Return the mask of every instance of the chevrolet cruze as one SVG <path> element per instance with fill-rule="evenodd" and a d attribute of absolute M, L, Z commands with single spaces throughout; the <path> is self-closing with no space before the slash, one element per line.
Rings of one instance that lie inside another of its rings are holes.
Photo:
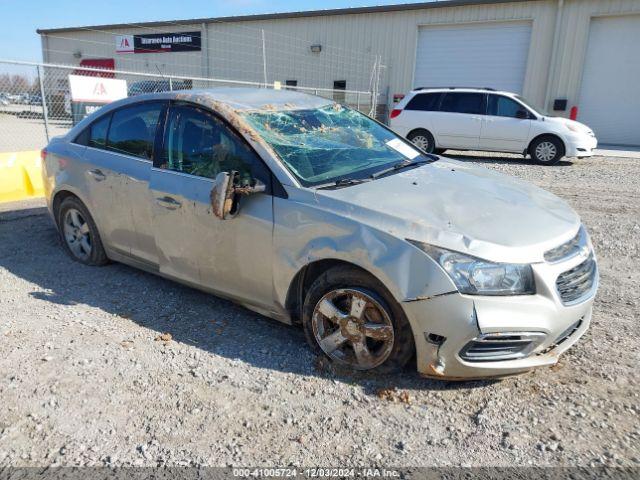
<path fill-rule="evenodd" d="M 577 214 L 561 199 L 532 185 L 495 172 L 427 154 L 369 117 L 329 100 L 290 91 L 226 88 L 142 95 L 112 103 L 84 119 L 62 138 L 53 139 L 43 152 L 43 174 L 48 205 L 65 249 L 76 261 L 97 266 L 113 261 L 125 263 L 238 302 L 250 309 L 283 322 L 302 325 L 312 347 L 338 364 L 355 369 L 391 372 L 413 361 L 421 375 L 454 379 L 508 375 L 551 364 L 588 329 L 598 280 L 596 261 L 589 237 Z"/>

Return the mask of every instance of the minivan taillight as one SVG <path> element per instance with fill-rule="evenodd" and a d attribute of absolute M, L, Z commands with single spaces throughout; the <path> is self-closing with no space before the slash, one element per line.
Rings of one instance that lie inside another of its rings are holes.
<path fill-rule="evenodd" d="M 390 118 L 392 119 L 398 117 L 402 111 L 401 109 L 394 109 L 391 111 Z"/>

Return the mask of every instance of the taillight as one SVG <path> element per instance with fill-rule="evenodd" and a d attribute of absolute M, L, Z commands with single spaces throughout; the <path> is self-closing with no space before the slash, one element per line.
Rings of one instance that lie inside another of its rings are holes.
<path fill-rule="evenodd" d="M 41 153 L 41 159 L 43 163 L 46 159 L 47 154 L 47 150 L 46 149 L 42 149 L 40 153 Z"/>
<path fill-rule="evenodd" d="M 398 117 L 402 111 L 401 109 L 394 109 L 391 111 L 390 118 L 392 119 Z"/>

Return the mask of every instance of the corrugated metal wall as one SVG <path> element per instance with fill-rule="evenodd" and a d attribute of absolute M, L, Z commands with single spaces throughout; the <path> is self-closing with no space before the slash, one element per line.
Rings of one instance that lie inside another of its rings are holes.
<path fill-rule="evenodd" d="M 334 15 L 235 22 L 208 22 L 205 27 L 201 24 L 144 28 L 131 28 L 108 31 L 80 31 L 53 33 L 43 40 L 46 62 L 73 64 L 80 62 L 72 53 L 79 50 L 84 57 L 115 57 L 117 68 L 167 73 L 259 81 L 263 79 L 261 30 L 265 31 L 268 81 L 297 80 L 299 86 L 333 87 L 333 80 L 346 80 L 348 89 L 369 89 L 370 75 L 376 56 L 380 54 L 386 67 L 382 85 L 391 94 L 405 92 L 412 87 L 418 29 L 420 25 L 442 25 L 463 23 L 526 20 L 532 22 L 531 44 L 529 48 L 523 93 L 534 103 L 549 108 L 554 98 L 567 98 L 570 106 L 576 102 L 580 86 L 591 18 L 595 16 L 640 13 L 640 0 L 565 0 L 558 30 L 556 55 L 552 55 L 559 0 L 534 0 L 508 3 L 486 4 L 389 12 Z M 114 34 L 191 31 L 203 30 L 203 53 L 180 53 L 116 55 Z M 322 45 L 322 53 L 312 53 L 309 47 L 313 44 Z"/>

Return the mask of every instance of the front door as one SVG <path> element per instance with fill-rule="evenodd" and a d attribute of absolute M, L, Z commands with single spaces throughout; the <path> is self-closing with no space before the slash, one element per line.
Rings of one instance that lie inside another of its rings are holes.
<path fill-rule="evenodd" d="M 441 98 L 439 110 L 430 114 L 437 146 L 443 148 L 478 149 L 482 121 L 485 115 L 485 94 L 472 92 L 447 92 Z"/>
<path fill-rule="evenodd" d="M 154 233 L 161 273 L 226 296 L 239 299 L 259 307 L 270 307 L 272 303 L 272 250 L 273 210 L 270 172 L 255 152 L 233 128 L 211 112 L 187 103 L 175 103 L 170 107 L 159 152 L 156 156 L 151 176 L 150 193 L 152 197 Z M 219 172 L 239 171 L 242 176 L 262 180 L 267 186 L 267 192 L 241 198 L 238 214 L 222 221 L 213 214 L 210 197 L 213 180 Z"/>
<path fill-rule="evenodd" d="M 490 94 L 488 97 L 488 103 L 487 114 L 484 118 L 480 139 L 480 149 L 485 150 L 508 151 L 522 153 L 527 145 L 531 124 L 530 114 L 527 109 L 519 103 L 512 99 L 502 95 Z M 524 118 L 519 118 L 518 113 L 520 111 L 527 116 Z"/>

